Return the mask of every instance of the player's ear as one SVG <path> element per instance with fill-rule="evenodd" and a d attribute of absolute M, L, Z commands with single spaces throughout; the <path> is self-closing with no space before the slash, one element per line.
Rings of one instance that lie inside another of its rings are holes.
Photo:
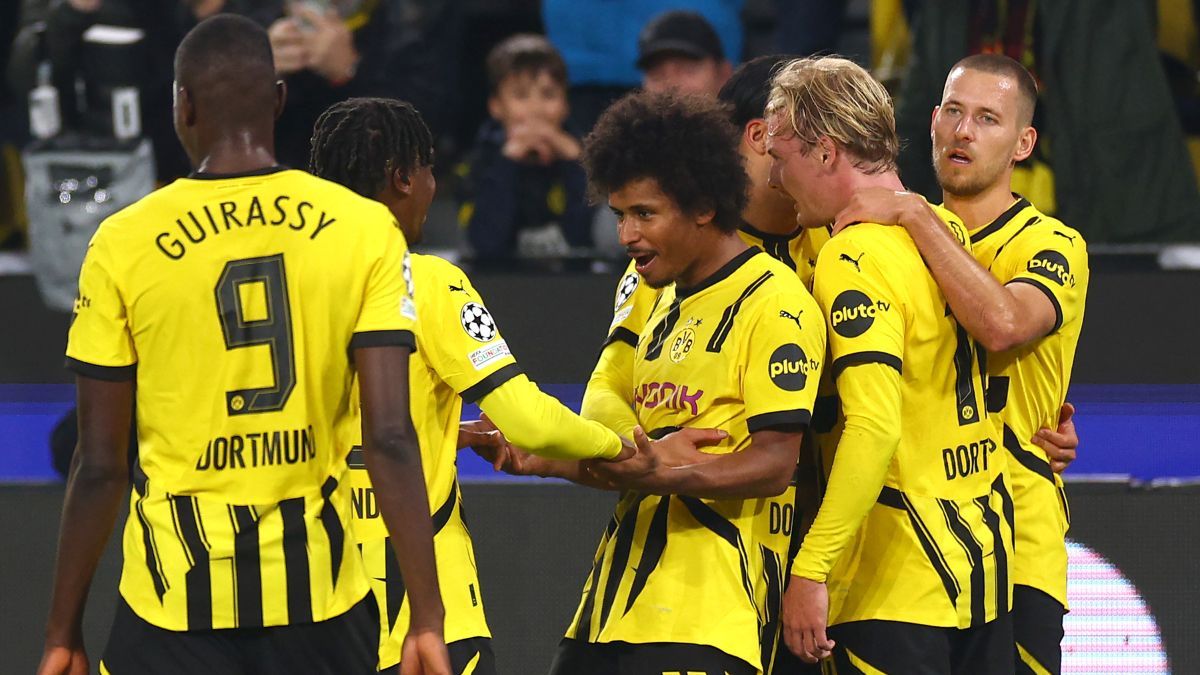
<path fill-rule="evenodd" d="M 175 98 L 175 105 L 177 120 L 182 123 L 184 127 L 191 127 L 195 125 L 196 119 L 196 109 L 189 90 L 185 87 L 180 85 L 176 85 Z"/>
<path fill-rule="evenodd" d="M 934 127 L 936 120 L 938 114 L 940 110 L 940 105 L 934 107 L 931 114 L 930 129 L 930 137 L 932 141 L 934 134 Z"/>
<path fill-rule="evenodd" d="M 700 212 L 695 215 L 695 221 L 698 226 L 703 226 L 712 224 L 715 217 L 715 211 L 710 209 L 710 210 Z"/>
<path fill-rule="evenodd" d="M 274 118 L 278 121 L 283 111 L 286 103 L 287 93 L 286 83 L 282 80 L 278 80 L 275 84 L 275 93 L 276 101 L 274 114 Z"/>
<path fill-rule="evenodd" d="M 743 141 L 756 153 L 760 155 L 766 155 L 766 148 L 767 128 L 765 120 L 757 118 L 748 122 L 743 129 Z"/>
<path fill-rule="evenodd" d="M 501 120 L 502 113 L 498 96 L 495 94 L 491 94 L 488 98 L 487 102 L 489 115 L 496 120 Z"/>
<path fill-rule="evenodd" d="M 831 168 L 836 161 L 838 154 L 838 149 L 835 143 L 828 136 L 821 136 L 817 142 L 817 146 L 813 151 L 818 153 L 823 167 L 827 168 Z"/>
<path fill-rule="evenodd" d="M 1037 132 L 1034 127 L 1029 126 L 1022 129 L 1019 135 L 1016 150 L 1014 154 L 1014 163 L 1022 161 L 1028 158 L 1031 154 L 1036 144 L 1037 136 Z"/>
<path fill-rule="evenodd" d="M 413 183 L 411 175 L 409 171 L 403 168 L 394 168 L 391 173 L 391 180 L 392 186 L 397 193 L 407 196 L 411 194 L 413 187 Z"/>

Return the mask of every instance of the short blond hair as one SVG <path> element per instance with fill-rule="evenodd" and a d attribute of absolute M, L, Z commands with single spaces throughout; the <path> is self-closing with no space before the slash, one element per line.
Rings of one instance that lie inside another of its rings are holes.
<path fill-rule="evenodd" d="M 811 146 L 824 136 L 844 148 L 856 159 L 855 166 L 869 174 L 895 169 L 899 147 L 892 100 L 885 88 L 861 67 L 848 59 L 832 56 L 821 56 L 793 60 L 782 67 L 773 79 L 766 110 L 767 116 L 782 113 L 798 138 Z"/>

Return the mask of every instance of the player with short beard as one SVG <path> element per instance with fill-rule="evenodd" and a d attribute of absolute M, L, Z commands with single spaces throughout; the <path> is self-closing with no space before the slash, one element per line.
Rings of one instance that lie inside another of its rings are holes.
<path fill-rule="evenodd" d="M 962 218 L 971 235 L 973 257 L 950 239 L 921 198 L 906 192 L 861 192 L 837 220 L 840 227 L 860 220 L 904 225 L 916 243 L 961 325 L 989 350 L 988 408 L 1000 427 L 1012 477 L 1015 529 L 1013 620 L 1016 640 L 1015 659 L 1018 672 L 1060 672 L 1064 614 L 1066 610 L 1067 558 L 1065 538 L 1070 516 L 1059 468 L 1041 446 L 1046 432 L 1037 429 L 1056 423 L 1067 391 L 1081 327 L 1089 275 L 1086 244 L 1079 232 L 1048 216 L 1011 190 L 1014 166 L 1032 153 L 1038 134 L 1031 125 L 1037 98 L 1036 81 L 1020 63 L 1001 55 L 975 55 L 958 62 L 947 77 L 943 97 L 932 117 L 933 163 L 945 197 L 945 206 Z"/>

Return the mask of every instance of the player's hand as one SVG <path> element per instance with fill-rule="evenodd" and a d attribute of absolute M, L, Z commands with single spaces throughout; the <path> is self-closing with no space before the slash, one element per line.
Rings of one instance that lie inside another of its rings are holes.
<path fill-rule="evenodd" d="M 782 613 L 784 639 L 789 649 L 806 663 L 815 663 L 830 656 L 836 644 L 826 636 L 826 626 L 828 618 L 828 592 L 826 584 L 817 582 L 803 577 L 791 576 L 784 595 Z"/>
<path fill-rule="evenodd" d="M 923 198 L 914 193 L 878 187 L 872 187 L 856 190 L 848 205 L 836 216 L 831 234 L 836 234 L 850 225 L 861 223 L 876 223 L 886 225 L 903 225 L 907 220 L 912 208 L 924 206 Z"/>
<path fill-rule="evenodd" d="M 275 21 L 268 29 L 268 35 L 271 47 L 277 75 L 284 76 L 306 69 L 309 59 L 309 54 L 306 41 L 300 28 L 294 19 L 285 17 Z"/>
<path fill-rule="evenodd" d="M 588 460 L 584 465 L 589 474 L 598 480 L 614 486 L 626 486 L 652 490 L 656 486 L 649 480 L 657 471 L 712 461 L 716 457 L 700 451 L 699 447 L 716 444 L 728 437 L 726 432 L 716 429 L 682 429 L 666 436 L 658 441 L 651 441 L 639 425 L 633 432 L 637 452 L 633 456 L 618 462 L 602 460 Z"/>
<path fill-rule="evenodd" d="M 291 6 L 291 12 L 297 17 L 310 26 L 310 30 L 301 32 L 308 56 L 307 66 L 330 82 L 339 83 L 349 80 L 358 61 L 359 56 L 354 45 L 352 33 L 335 9 L 330 9 L 323 13 L 309 5 L 301 3 Z"/>
<path fill-rule="evenodd" d="M 1061 473 L 1076 459 L 1079 440 L 1073 420 L 1075 409 L 1069 402 L 1065 402 L 1061 409 L 1057 429 L 1053 431 L 1046 429 L 1040 429 L 1031 441 L 1044 450 L 1049 458 L 1052 471 L 1056 473 Z"/>
<path fill-rule="evenodd" d="M 444 640 L 440 632 L 426 631 L 414 632 L 410 631 L 403 640 L 401 659 L 399 670 L 400 675 L 452 675 L 449 656 Z"/>
<path fill-rule="evenodd" d="M 80 644 L 72 647 L 62 646 L 46 647 L 37 671 L 37 675 L 88 675 L 89 671 L 88 659 L 84 647 Z"/>

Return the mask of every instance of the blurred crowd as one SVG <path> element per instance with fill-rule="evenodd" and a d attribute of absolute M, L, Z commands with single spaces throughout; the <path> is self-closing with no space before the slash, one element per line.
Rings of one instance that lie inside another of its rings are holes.
<path fill-rule="evenodd" d="M 3 4 L 0 28 L 0 247 L 69 256 L 34 240 L 65 235 L 42 224 L 56 220 L 55 209 L 78 208 L 70 229 L 86 231 L 108 213 L 191 170 L 172 130 L 172 59 L 178 40 L 196 22 L 218 12 L 242 13 L 268 28 L 278 73 L 287 84 L 289 97 L 277 125 L 278 157 L 287 165 L 306 168 L 313 122 L 329 104 L 354 96 L 388 96 L 410 101 L 421 111 L 437 138 L 437 168 L 442 197 L 429 225 L 432 242 L 480 265 L 521 261 L 591 262 L 620 256 L 608 211 L 589 203 L 579 157 L 582 139 L 606 105 L 633 88 L 675 89 L 715 96 L 737 63 L 764 54 L 842 53 L 869 67 L 896 97 L 905 185 L 936 201 L 940 198 L 929 161 L 929 118 L 949 66 L 968 53 L 1000 52 L 1016 58 L 1033 72 L 1041 88 L 1037 119 L 1041 142 L 1018 176 L 1021 193 L 1100 243 L 1200 241 L 1200 200 L 1194 163 L 1200 156 L 1200 42 L 1197 38 L 1200 0 L 540 0 L 24 0 Z M 153 171 L 126 170 L 151 162 Z"/>

